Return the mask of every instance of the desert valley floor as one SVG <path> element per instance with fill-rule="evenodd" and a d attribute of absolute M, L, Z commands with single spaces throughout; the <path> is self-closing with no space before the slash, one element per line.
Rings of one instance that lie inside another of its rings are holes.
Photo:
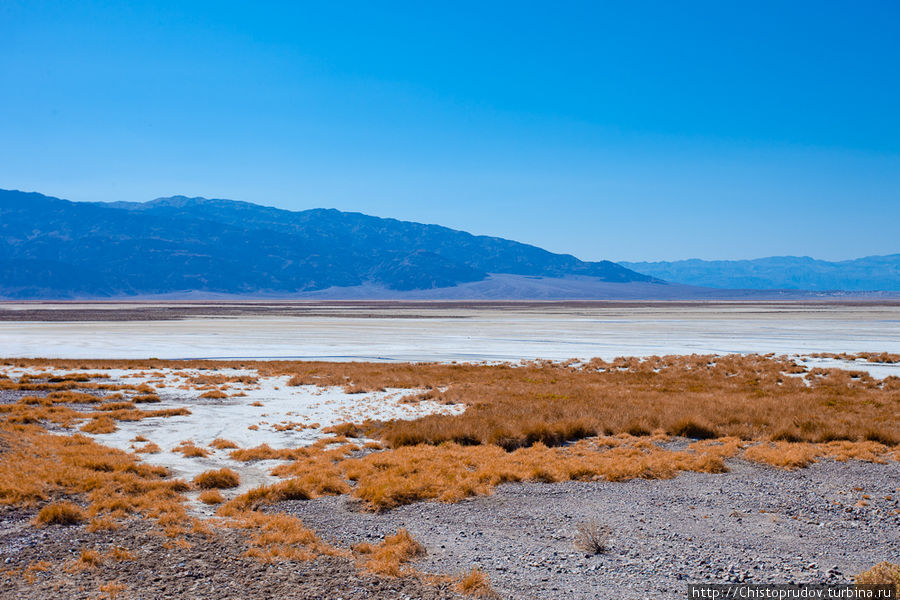
<path fill-rule="evenodd" d="M 690 582 L 848 583 L 880 562 L 900 563 L 900 303 L 381 303 L 0 303 L 0 586 L 1 598 L 681 598 Z"/>

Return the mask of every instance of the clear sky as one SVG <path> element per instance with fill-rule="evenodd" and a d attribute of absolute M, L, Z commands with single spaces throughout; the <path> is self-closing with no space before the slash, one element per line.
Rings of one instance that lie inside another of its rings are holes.
<path fill-rule="evenodd" d="M 165 2 L 0 0 L 0 188 L 36 191 L 74 200 L 137 201 L 178 194 L 239 199 L 291 209 L 329 207 L 431 223 L 519 240 L 586 259 L 641 260 L 696 258 L 744 258 L 788 254 L 834 259 L 900 252 L 900 3 L 892 1 L 527 2 Z"/>

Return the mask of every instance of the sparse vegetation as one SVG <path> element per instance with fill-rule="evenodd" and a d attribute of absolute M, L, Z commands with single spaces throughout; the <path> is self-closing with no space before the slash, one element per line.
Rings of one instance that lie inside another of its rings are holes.
<path fill-rule="evenodd" d="M 234 449 L 239 448 L 237 444 L 229 440 L 222 438 L 216 438 L 210 443 L 210 447 L 221 450 L 226 449 Z"/>
<path fill-rule="evenodd" d="M 110 548 L 106 555 L 107 559 L 118 562 L 135 560 L 135 555 L 126 548 L 119 546 L 115 546 Z"/>
<path fill-rule="evenodd" d="M 406 529 L 400 528 L 395 534 L 386 536 L 380 544 L 373 546 L 366 544 L 360 544 L 354 547 L 355 551 L 365 557 L 363 563 L 366 569 L 379 574 L 397 577 L 403 574 L 401 566 L 426 554 L 425 548 L 412 537 Z"/>
<path fill-rule="evenodd" d="M 341 553 L 318 539 L 298 518 L 255 510 L 285 500 L 297 500 L 332 494 L 351 494 L 375 511 L 423 500 L 453 501 L 490 492 L 499 484 L 514 481 L 618 480 L 673 477 L 683 471 L 723 472 L 726 459 L 736 456 L 780 468 L 799 468 L 821 459 L 881 461 L 899 460 L 900 378 L 873 379 L 863 372 L 806 368 L 783 358 L 752 356 L 692 356 L 561 363 L 538 361 L 519 367 L 492 365 L 241 362 L 230 366 L 257 370 L 262 377 L 289 376 L 289 384 L 339 388 L 353 394 L 389 388 L 415 390 L 404 401 L 463 405 L 466 412 L 385 422 L 341 423 L 323 430 L 330 435 L 310 447 L 278 449 L 265 445 L 243 449 L 220 437 L 204 448 L 187 439 L 172 450 L 190 458 L 212 456 L 211 449 L 226 450 L 233 460 L 283 460 L 271 473 L 284 480 L 251 490 L 227 502 L 218 488 L 236 488 L 241 478 L 231 469 L 210 470 L 193 479 L 201 502 L 219 506 L 217 513 L 231 526 L 248 531 L 249 555 L 264 561 L 307 560 L 323 553 Z M 103 446 L 73 430 L 99 434 L 115 430 L 119 422 L 187 414 L 186 408 L 144 412 L 133 405 L 141 395 L 157 397 L 150 385 L 130 386 L 46 375 L 0 379 L 0 388 L 28 393 L 17 402 L 0 406 L 0 503 L 40 505 L 63 497 L 77 501 L 46 504 L 34 524 L 87 522 L 88 531 L 112 530 L 128 523 L 129 514 L 152 519 L 173 550 L 187 546 L 186 534 L 212 532 L 218 523 L 191 520 L 184 507 L 187 482 L 169 479 L 165 469 L 142 464 L 135 456 Z M 407 565 L 424 550 L 404 529 L 377 545 L 359 545 L 353 550 L 363 568 L 393 577 L 411 572 Z M 611 532 L 600 522 L 580 523 L 574 545 L 586 553 L 603 552 Z M 484 573 L 474 569 L 455 584 L 460 592 L 483 598 L 496 597 Z M 78 361 L 85 368 L 139 363 L 146 368 L 198 368 L 205 361 Z M 112 548 L 103 555 L 87 548 L 71 568 L 92 568 L 106 561 L 133 560 L 131 552 Z M 211 373 L 190 382 L 211 394 L 230 383 L 257 384 Z M 858 576 L 857 583 L 894 574 L 897 566 L 884 563 Z M 138 435 L 133 450 L 143 454 L 160 451 L 157 445 Z M 285 421 L 264 426 L 281 432 L 309 426 L 301 423 Z M 694 439 L 676 451 L 663 444 L 673 435 Z M 871 362 L 892 362 L 892 355 L 857 356 Z M 71 522 L 59 505 L 71 505 L 78 515 Z M 67 435 L 49 434 L 43 427 L 69 428 Z M 367 438 L 363 452 L 347 438 Z M 41 361 L 58 369 L 67 361 Z"/>
<path fill-rule="evenodd" d="M 201 492 L 199 496 L 199 500 L 205 504 L 209 505 L 213 505 L 223 503 L 225 499 L 221 492 L 217 489 L 206 489 Z"/>
<path fill-rule="evenodd" d="M 77 561 L 73 566 L 73 570 L 92 569 L 101 566 L 104 561 L 103 556 L 95 550 L 90 548 L 82 548 Z"/>
<path fill-rule="evenodd" d="M 473 568 L 470 572 L 460 577 L 458 582 L 455 587 L 460 593 L 477 598 L 487 600 L 499 599 L 499 595 L 494 591 L 490 584 L 489 579 L 480 569 Z"/>
<path fill-rule="evenodd" d="M 591 555 L 604 553 L 609 549 L 609 542 L 612 535 L 612 529 L 607 525 L 598 519 L 594 518 L 580 523 L 576 527 L 575 536 L 573 542 L 575 548 Z"/>
<path fill-rule="evenodd" d="M 235 514 L 233 520 L 228 523 L 229 526 L 252 532 L 249 541 L 250 549 L 246 552 L 246 556 L 254 557 L 265 562 L 271 562 L 282 560 L 309 561 L 321 554 L 342 554 L 324 543 L 298 519 L 283 513 L 272 514 L 250 511 Z"/>
<path fill-rule="evenodd" d="M 211 452 L 207 449 L 202 447 L 196 446 L 194 442 L 190 440 L 186 440 L 179 443 L 179 445 L 173 448 L 172 452 L 180 453 L 187 458 L 199 458 L 211 456 Z"/>
<path fill-rule="evenodd" d="M 721 472 L 726 470 L 721 457 L 728 452 L 737 451 L 735 446 L 704 446 L 685 451 L 663 450 L 647 440 L 610 438 L 602 441 L 603 446 L 585 440 L 567 448 L 549 448 L 540 444 L 510 452 L 493 445 L 463 446 L 450 442 L 439 446 L 420 445 L 373 453 L 364 457 L 343 460 L 338 465 L 346 477 L 358 483 L 353 493 L 367 502 L 371 508 L 378 510 L 429 499 L 452 502 L 474 495 L 487 494 L 499 483 L 525 480 L 545 482 L 602 479 L 618 481 L 635 478 L 671 478 L 681 471 Z"/>
<path fill-rule="evenodd" d="M 893 585 L 895 588 L 895 597 L 900 595 L 900 565 L 895 564 L 885 561 L 874 566 L 870 569 L 859 574 L 855 578 L 855 583 L 861 585 Z"/>
<path fill-rule="evenodd" d="M 86 516 L 83 509 L 71 502 L 56 502 L 43 507 L 39 512 L 35 520 L 36 524 L 43 525 L 72 525 L 77 524 L 85 520 Z"/>
<path fill-rule="evenodd" d="M 133 397 L 131 402 L 138 403 L 158 403 L 162 401 L 159 396 L 155 394 L 141 394 Z"/>
<path fill-rule="evenodd" d="M 240 480 L 238 473 L 231 469 L 225 468 L 207 471 L 195 477 L 193 481 L 196 486 L 202 489 L 225 489 L 238 487 Z"/>

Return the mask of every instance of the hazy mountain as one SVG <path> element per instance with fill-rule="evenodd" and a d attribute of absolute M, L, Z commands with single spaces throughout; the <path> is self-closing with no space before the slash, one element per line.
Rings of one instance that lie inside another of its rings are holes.
<path fill-rule="evenodd" d="M 686 260 L 671 262 L 623 262 L 619 264 L 644 274 L 669 281 L 689 285 L 731 289 L 782 289 L 789 290 L 900 291 L 900 254 L 883 256 L 872 256 L 851 260 L 832 262 L 817 260 L 807 257 L 774 257 L 751 260 L 722 261 Z"/>
<path fill-rule="evenodd" d="M 294 212 L 242 202 L 179 197 L 163 198 L 145 203 L 77 203 L 32 193 L 0 190 L 0 296 L 20 298 L 57 298 L 194 293 L 260 295 L 296 294 L 338 289 L 406 291 L 456 287 L 463 283 L 504 281 L 509 290 L 509 278 L 492 278 L 490 274 L 557 279 L 577 278 L 594 283 L 638 283 L 663 288 L 665 284 L 608 261 L 587 262 L 502 238 L 473 235 L 443 227 L 322 209 Z"/>

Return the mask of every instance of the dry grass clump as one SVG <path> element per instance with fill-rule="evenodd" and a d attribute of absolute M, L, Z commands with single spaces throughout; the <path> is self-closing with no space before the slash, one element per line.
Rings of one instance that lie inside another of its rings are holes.
<path fill-rule="evenodd" d="M 248 541 L 250 548 L 244 555 L 256 558 L 264 562 L 272 562 L 281 560 L 304 561 L 311 560 L 322 554 L 336 555 L 340 553 L 323 542 L 297 518 L 283 513 L 271 514 L 252 511 L 235 514 L 235 518 L 229 522 L 228 526 L 254 532 Z"/>
<path fill-rule="evenodd" d="M 180 453 L 187 458 L 199 458 L 211 456 L 211 452 L 207 449 L 202 447 L 196 446 L 194 442 L 190 440 L 184 440 L 177 446 L 172 449 L 172 452 Z"/>
<path fill-rule="evenodd" d="M 88 433 L 99 434 L 103 434 L 115 432 L 118 429 L 114 419 L 108 416 L 95 416 L 88 423 L 81 427 L 81 431 Z"/>
<path fill-rule="evenodd" d="M 136 448 L 134 452 L 141 453 L 149 453 L 149 454 L 161 452 L 161 448 L 155 443 L 149 442 L 143 446 Z"/>
<path fill-rule="evenodd" d="M 386 536 L 383 542 L 374 547 L 368 544 L 360 544 L 354 547 L 354 550 L 365 557 L 363 563 L 366 569 L 374 573 L 396 577 L 405 573 L 400 566 L 426 554 L 425 548 L 412 537 L 406 529 L 400 527 L 395 534 Z"/>
<path fill-rule="evenodd" d="M 248 511 L 253 511 L 264 505 L 290 500 L 306 500 L 313 497 L 314 491 L 296 478 L 258 487 L 238 496 L 222 506 L 217 512 L 220 516 L 233 516 Z"/>
<path fill-rule="evenodd" d="M 249 375 L 231 376 L 219 374 L 211 375 L 204 374 L 190 377 L 187 381 L 194 385 L 220 385 L 230 383 L 257 384 L 259 380 L 257 377 Z"/>
<path fill-rule="evenodd" d="M 302 430 L 310 427 L 302 422 L 286 421 L 281 423 L 273 425 L 273 429 L 280 432 L 283 431 Z"/>
<path fill-rule="evenodd" d="M 90 521 L 86 528 L 87 531 L 92 533 L 102 531 L 115 531 L 120 528 L 120 524 L 111 517 L 107 515 L 106 516 L 96 517 Z"/>
<path fill-rule="evenodd" d="M 103 565 L 104 560 L 102 555 L 94 549 L 88 548 L 82 548 L 79 554 L 79 558 L 75 562 L 70 562 L 67 566 L 68 571 L 72 572 L 89 569 L 94 569 Z"/>
<path fill-rule="evenodd" d="M 589 554 L 600 554 L 606 552 L 609 546 L 609 541 L 612 535 L 612 531 L 611 527 L 605 524 L 598 519 L 590 519 L 577 525 L 573 542 L 575 548 Z"/>
<path fill-rule="evenodd" d="M 131 402 L 138 403 L 158 403 L 162 401 L 159 396 L 155 394 L 141 394 L 133 397 Z"/>
<path fill-rule="evenodd" d="M 217 389 L 213 389 L 215 390 L 210 390 L 200 395 L 201 398 L 214 399 L 223 399 L 228 397 L 228 395 L 222 391 Z"/>
<path fill-rule="evenodd" d="M 287 460 L 291 460 L 297 456 L 297 451 L 293 449 L 275 449 L 267 444 L 262 444 L 253 448 L 237 449 L 228 454 L 234 460 L 245 462 L 260 460 L 270 460 L 274 459 Z"/>
<path fill-rule="evenodd" d="M 854 578 L 857 585 L 893 585 L 895 588 L 895 597 L 900 596 L 900 565 L 895 564 L 884 561 L 861 573 Z"/>
<path fill-rule="evenodd" d="M 110 560 L 118 562 L 135 560 L 135 555 L 126 548 L 119 546 L 114 546 L 108 550 L 106 557 Z"/>
<path fill-rule="evenodd" d="M 450 442 L 439 446 L 421 445 L 373 453 L 363 457 L 343 460 L 338 465 L 348 479 L 358 482 L 352 493 L 367 502 L 371 509 L 382 510 L 418 501 L 434 499 L 452 503 L 471 496 L 489 494 L 496 485 L 507 482 L 526 480 L 544 482 L 603 479 L 617 481 L 638 478 L 670 478 L 682 471 L 721 472 L 726 470 L 722 457 L 727 453 L 724 446 L 709 446 L 681 451 L 664 450 L 647 441 L 636 440 L 626 441 L 613 438 L 604 440 L 603 445 L 583 441 L 566 448 L 549 448 L 540 443 L 508 453 L 496 445 L 463 446 Z"/>
<path fill-rule="evenodd" d="M 821 458 L 828 458 L 838 461 L 844 461 L 852 459 L 878 463 L 884 463 L 888 458 L 898 459 L 895 449 L 877 442 L 850 442 L 844 441 L 814 444 L 802 442 L 785 442 L 762 443 L 750 446 L 744 452 L 744 457 L 749 460 L 785 469 L 792 469 L 805 467 Z"/>
<path fill-rule="evenodd" d="M 108 582 L 99 586 L 99 590 L 105 594 L 109 600 L 115 600 L 121 592 L 127 591 L 127 586 L 124 585 L 117 582 Z"/>
<path fill-rule="evenodd" d="M 460 577 L 455 587 L 462 594 L 485 600 L 494 600 L 500 598 L 499 594 L 491 587 L 488 576 L 483 572 L 477 568 L 473 568 L 470 572 Z"/>
<path fill-rule="evenodd" d="M 317 497 L 325 495 L 341 495 L 349 492 L 349 486 L 337 464 L 344 458 L 344 449 L 337 449 L 322 451 L 312 448 L 296 458 L 293 462 L 275 467 L 272 471 L 273 475 L 280 477 L 291 477 L 300 485 L 307 489 L 312 497 Z"/>
<path fill-rule="evenodd" d="M 216 438 L 210 443 L 210 447 L 221 450 L 224 449 L 235 449 L 239 447 L 235 442 L 222 438 Z"/>
<path fill-rule="evenodd" d="M 36 561 L 27 566 L 22 573 L 24 580 L 29 584 L 33 584 L 36 580 L 35 573 L 43 573 L 49 571 L 52 567 L 51 563 L 44 561 Z M 7 570 L 7 575 L 12 575 L 13 573 Z"/>
<path fill-rule="evenodd" d="M 106 403 L 99 407 L 98 410 L 105 411 L 116 411 L 134 409 L 137 407 L 133 402 L 127 401 L 122 402 L 114 402 Z"/>
<path fill-rule="evenodd" d="M 199 496 L 199 500 L 205 504 L 210 505 L 220 504 L 224 502 L 225 498 L 218 489 L 206 489 L 201 492 Z"/>
<path fill-rule="evenodd" d="M 323 433 L 328 434 L 332 434 L 339 437 L 352 438 L 357 438 L 363 435 L 363 429 L 361 426 L 351 423 L 340 423 L 333 426 L 327 427 L 322 430 Z"/>
<path fill-rule="evenodd" d="M 103 401 L 102 397 L 92 394 L 82 392 L 78 392 L 66 390 L 67 391 L 57 391 L 51 392 L 44 397 L 55 403 L 69 403 L 92 404 L 99 403 Z"/>
<path fill-rule="evenodd" d="M 73 525 L 82 522 L 86 519 L 86 515 L 83 509 L 74 503 L 68 502 L 56 502 L 43 507 L 39 512 L 34 521 L 36 525 Z"/>
<path fill-rule="evenodd" d="M 222 468 L 222 469 L 206 471 L 196 476 L 193 481 L 196 486 L 202 489 L 225 489 L 238 487 L 240 483 L 240 478 L 237 472 L 228 468 Z"/>

